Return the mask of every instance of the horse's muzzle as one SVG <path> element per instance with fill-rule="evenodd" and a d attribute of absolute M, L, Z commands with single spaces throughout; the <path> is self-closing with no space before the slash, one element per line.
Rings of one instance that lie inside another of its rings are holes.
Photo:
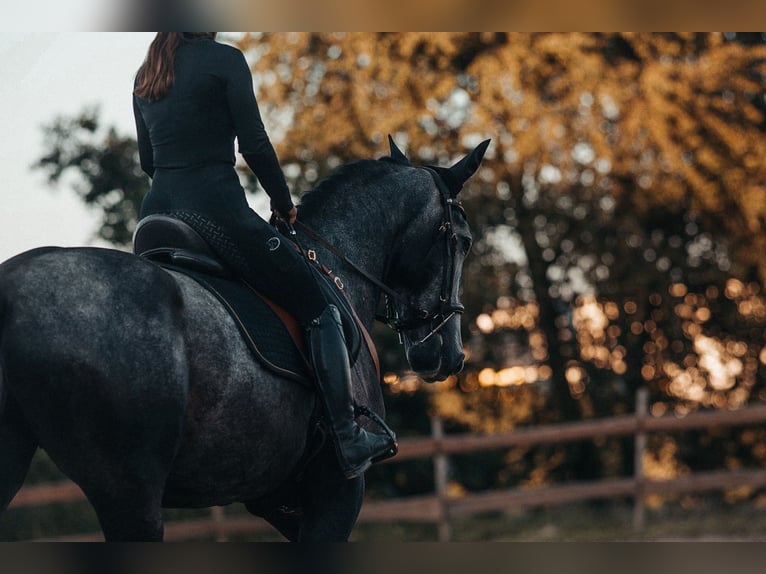
<path fill-rule="evenodd" d="M 463 370 L 465 355 L 461 351 L 450 364 L 443 361 L 445 368 L 440 369 L 435 375 L 424 378 L 425 381 L 431 383 L 444 380 L 450 376 L 455 375 Z"/>
<path fill-rule="evenodd" d="M 407 349 L 406 354 L 411 367 L 418 375 L 423 380 L 430 383 L 440 381 L 461 371 L 464 364 L 465 356 L 462 350 L 462 346 L 457 346 L 453 352 L 444 347 L 444 340 L 441 335 L 437 335 L 425 342 L 413 344 Z"/>

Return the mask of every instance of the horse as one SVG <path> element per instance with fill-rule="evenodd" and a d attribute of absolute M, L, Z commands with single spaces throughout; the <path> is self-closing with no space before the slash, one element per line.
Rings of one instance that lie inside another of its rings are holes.
<path fill-rule="evenodd" d="M 67 477 L 79 486 L 95 511 L 105 541 L 162 541 L 164 508 L 201 508 L 241 502 L 252 513 L 262 517 L 289 541 L 348 541 L 365 497 L 363 476 L 349 480 L 342 475 L 331 444 L 317 439 L 315 391 L 264 369 L 251 352 L 223 305 L 194 279 L 122 250 L 92 247 L 41 247 L 16 255 L 0 265 L 0 514 L 6 509 L 22 485 L 34 453 L 41 447 Z M 390 139 L 390 156 L 347 163 L 301 198 L 294 240 L 342 279 L 344 292 L 365 330 L 371 330 L 383 294 L 387 298 L 388 322 L 399 331 L 409 365 L 424 381 L 434 382 L 460 371 L 464 363 L 459 295 L 463 261 L 471 245 L 470 230 L 457 193 L 479 167 L 489 139 L 449 167 L 413 165 Z M 382 419 L 385 415 L 380 378 L 371 352 L 360 352 L 353 366 L 353 400 Z M 374 429 L 372 420 L 359 418 L 361 424 Z"/>

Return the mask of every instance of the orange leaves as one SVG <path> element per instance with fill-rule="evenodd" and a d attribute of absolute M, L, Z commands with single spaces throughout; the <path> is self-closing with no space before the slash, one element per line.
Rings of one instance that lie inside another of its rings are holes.
<path fill-rule="evenodd" d="M 393 133 L 413 159 L 449 161 L 478 138 L 493 138 L 492 154 L 485 163 L 499 181 L 512 175 L 533 177 L 545 193 L 582 194 L 587 198 L 609 193 L 627 202 L 625 208 L 641 211 L 659 207 L 676 213 L 689 208 L 722 222 L 734 234 L 746 234 L 742 244 L 753 243 L 766 212 L 763 198 L 766 184 L 766 137 L 763 130 L 763 80 L 766 74 L 766 48 L 728 40 L 722 34 L 576 33 L 299 33 L 246 36 L 241 44 L 251 58 L 267 120 L 280 117 L 287 126 L 284 138 L 276 143 L 283 161 L 303 162 L 305 157 L 347 160 L 378 155 L 386 151 L 386 134 Z"/>

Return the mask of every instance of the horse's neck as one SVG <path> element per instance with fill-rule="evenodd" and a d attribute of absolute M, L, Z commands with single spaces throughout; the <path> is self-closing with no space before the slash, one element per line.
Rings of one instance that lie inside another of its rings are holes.
<path fill-rule="evenodd" d="M 402 199 L 398 205 L 391 194 L 377 192 L 358 193 L 351 208 L 345 211 L 330 209 L 310 214 L 304 222 L 323 238 L 357 266 L 376 279 L 382 282 L 392 252 L 395 239 L 402 228 L 407 225 L 408 210 Z M 317 250 L 320 263 L 333 270 L 342 280 L 346 294 L 362 320 L 368 327 L 372 324 L 377 307 L 377 294 L 380 289 L 329 250 L 308 238 L 304 238 L 307 247 Z"/>
<path fill-rule="evenodd" d="M 319 222 L 305 221 L 308 226 L 346 258 L 375 279 L 382 281 L 391 241 L 386 238 L 386 233 L 376 231 L 374 226 L 368 227 L 366 232 L 362 233 L 358 226 L 349 226 L 347 222 L 341 221 L 323 220 Z M 329 270 L 342 281 L 344 292 L 364 324 L 368 327 L 372 325 L 377 305 L 377 287 L 351 266 L 320 243 L 304 236 L 302 240 L 306 249 L 316 250 L 318 263 Z"/>

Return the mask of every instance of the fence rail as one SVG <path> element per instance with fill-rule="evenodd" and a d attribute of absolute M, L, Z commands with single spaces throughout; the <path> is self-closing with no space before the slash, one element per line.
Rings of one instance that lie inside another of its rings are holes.
<path fill-rule="evenodd" d="M 647 395 L 639 391 L 636 413 L 612 418 L 526 429 L 492 435 L 444 435 L 441 419 L 433 418 L 431 437 L 401 439 L 399 455 L 383 464 L 395 464 L 406 460 L 431 458 L 434 464 L 434 490 L 433 494 L 388 500 L 367 500 L 360 513 L 359 522 L 386 522 L 393 521 L 434 523 L 438 525 L 438 538 L 444 541 L 451 539 L 450 519 L 484 512 L 525 507 L 555 505 L 581 501 L 618 497 L 631 497 L 634 501 L 633 525 L 638 531 L 645 526 L 645 497 L 653 494 L 666 495 L 735 488 L 741 486 L 766 487 L 766 470 L 744 470 L 697 473 L 661 481 L 651 480 L 644 476 L 642 460 L 646 447 L 646 434 L 656 432 L 675 432 L 719 426 L 734 427 L 766 422 L 766 405 L 757 405 L 734 411 L 695 412 L 684 417 L 669 415 L 654 417 L 647 415 Z M 633 435 L 635 443 L 635 471 L 632 477 L 538 487 L 495 490 L 452 497 L 447 494 L 448 457 L 513 447 L 592 440 L 604 437 Z M 229 536 L 268 531 L 272 527 L 257 517 L 227 516 L 222 507 L 213 507 L 209 518 L 166 522 L 165 540 L 185 540 L 211 537 L 225 541 Z M 78 485 L 70 481 L 24 486 L 11 503 L 12 509 L 86 500 Z M 83 534 L 57 538 L 56 540 L 75 541 L 102 540 L 101 534 Z"/>

